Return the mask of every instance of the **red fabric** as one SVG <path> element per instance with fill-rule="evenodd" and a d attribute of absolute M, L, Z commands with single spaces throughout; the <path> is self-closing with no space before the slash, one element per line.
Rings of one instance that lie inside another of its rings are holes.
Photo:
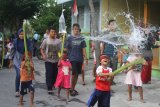
<path fill-rule="evenodd" d="M 96 76 L 96 89 L 103 91 L 110 91 L 110 87 L 111 83 L 110 82 L 106 80 L 106 77 L 100 76 Z M 103 69 L 102 73 L 109 73 L 109 70 L 105 70 L 102 68 Z"/>
<path fill-rule="evenodd" d="M 151 81 L 151 76 L 152 66 L 152 62 L 151 61 L 147 61 L 148 65 L 143 65 L 142 73 L 141 74 L 141 78 L 143 83 L 149 83 L 147 82 Z"/>
<path fill-rule="evenodd" d="M 74 16 L 77 16 L 78 14 L 77 4 L 76 0 L 74 0 L 73 11 Z"/>
<path fill-rule="evenodd" d="M 110 58 L 106 55 L 101 55 L 100 57 L 100 61 L 103 59 L 108 59 Z"/>
<path fill-rule="evenodd" d="M 62 87 L 67 89 L 71 87 L 70 80 L 70 72 L 69 68 L 71 68 L 71 65 L 69 61 L 67 61 L 61 60 L 60 64 L 59 65 L 59 70 L 57 76 L 56 81 L 54 85 L 56 87 Z M 63 68 L 63 67 L 67 67 L 68 70 L 66 71 L 68 71 L 66 75 L 65 72 Z"/>

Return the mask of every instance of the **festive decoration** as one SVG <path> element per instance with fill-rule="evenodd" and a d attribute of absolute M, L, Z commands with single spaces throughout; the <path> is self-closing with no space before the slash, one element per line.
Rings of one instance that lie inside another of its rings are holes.
<path fill-rule="evenodd" d="M 74 0 L 73 11 L 74 16 L 77 17 L 78 13 L 77 3 L 76 0 Z"/>
<path fill-rule="evenodd" d="M 62 11 L 62 13 L 59 19 L 59 33 L 63 34 L 62 35 L 62 41 L 61 54 L 60 52 L 59 57 L 61 57 L 63 53 L 64 48 L 64 44 L 66 33 L 66 29 L 65 20 L 63 12 L 63 8 Z"/>

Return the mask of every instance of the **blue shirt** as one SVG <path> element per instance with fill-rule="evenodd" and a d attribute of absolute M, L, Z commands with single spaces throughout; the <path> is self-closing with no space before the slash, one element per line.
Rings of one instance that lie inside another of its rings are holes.
<path fill-rule="evenodd" d="M 68 49 L 69 59 L 71 61 L 83 62 L 83 48 L 87 47 L 86 46 L 86 43 L 84 39 L 84 38 L 81 37 L 83 36 L 69 36 L 66 41 L 65 44 L 65 48 L 67 48 Z"/>
<path fill-rule="evenodd" d="M 109 57 L 113 57 L 114 55 L 114 46 L 111 44 L 105 43 L 104 46 L 104 50 L 103 54 L 107 55 Z"/>
<path fill-rule="evenodd" d="M 14 47 L 13 48 L 11 52 L 11 53 L 10 57 L 13 57 L 13 64 L 18 68 L 20 68 L 20 66 L 22 59 L 23 56 L 25 51 L 24 46 L 24 40 L 22 39 L 15 39 L 13 42 Z M 29 52 L 32 52 L 32 48 L 33 50 L 32 46 L 32 42 L 29 40 L 27 40 L 27 48 Z"/>
<path fill-rule="evenodd" d="M 36 32 L 36 34 L 34 34 L 33 38 L 36 40 L 40 39 L 39 38 L 39 36 Z"/>

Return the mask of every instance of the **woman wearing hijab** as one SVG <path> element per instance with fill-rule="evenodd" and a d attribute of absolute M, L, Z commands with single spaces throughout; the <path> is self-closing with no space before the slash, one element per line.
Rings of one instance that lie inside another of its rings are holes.
<path fill-rule="evenodd" d="M 13 59 L 13 64 L 16 72 L 15 87 L 16 94 L 14 95 L 17 97 L 19 97 L 20 94 L 19 94 L 20 78 L 20 67 L 22 59 L 23 56 L 25 52 L 24 43 L 24 37 L 22 28 L 18 30 L 18 36 L 17 38 L 13 40 L 13 47 L 11 51 L 10 57 Z M 31 41 L 27 39 L 27 48 L 29 52 L 32 52 L 32 46 L 31 42 L 32 43 Z"/>

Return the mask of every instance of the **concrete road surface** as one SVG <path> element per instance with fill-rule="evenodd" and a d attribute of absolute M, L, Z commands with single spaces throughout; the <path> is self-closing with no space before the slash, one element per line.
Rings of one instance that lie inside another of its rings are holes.
<path fill-rule="evenodd" d="M 33 58 L 34 60 L 36 80 L 34 81 L 35 91 L 35 106 L 38 107 L 86 107 L 86 103 L 88 99 L 94 88 L 94 86 L 92 74 L 92 70 L 93 64 L 92 66 L 93 61 L 91 60 L 89 61 L 89 65 L 85 67 L 85 77 L 86 85 L 84 86 L 83 87 L 82 82 L 81 76 L 80 74 L 78 82 L 76 88 L 76 89 L 79 93 L 79 95 L 74 97 L 70 97 L 71 102 L 66 103 L 65 99 L 62 99 L 62 101 L 58 101 L 56 94 L 57 92 L 56 88 L 54 91 L 54 95 L 48 95 L 47 92 L 45 82 L 45 75 L 44 62 L 35 58 Z M 115 79 L 116 85 L 112 86 L 112 89 L 116 92 L 112 95 L 111 100 L 111 107 L 160 107 L 159 102 L 160 104 L 160 81 L 156 78 L 152 78 L 152 83 L 150 84 L 143 85 L 144 93 L 144 98 L 146 102 L 147 103 L 141 103 L 139 99 L 139 94 L 133 88 L 133 100 L 129 102 L 127 99 L 128 95 L 127 90 L 127 86 L 124 84 L 125 74 L 120 74 L 115 77 Z M 1 70 L 0 71 L 0 107 L 18 107 L 19 105 L 19 98 L 14 97 L 14 91 L 15 91 L 14 87 L 15 81 L 15 73 L 14 69 L 8 70 L 10 69 L 5 68 Z M 29 95 L 25 95 L 27 96 L 24 96 L 24 107 L 30 107 L 29 104 Z M 65 98 L 65 90 L 63 90 L 62 89 L 61 96 Z M 95 107 L 97 107 L 96 104 Z"/>

